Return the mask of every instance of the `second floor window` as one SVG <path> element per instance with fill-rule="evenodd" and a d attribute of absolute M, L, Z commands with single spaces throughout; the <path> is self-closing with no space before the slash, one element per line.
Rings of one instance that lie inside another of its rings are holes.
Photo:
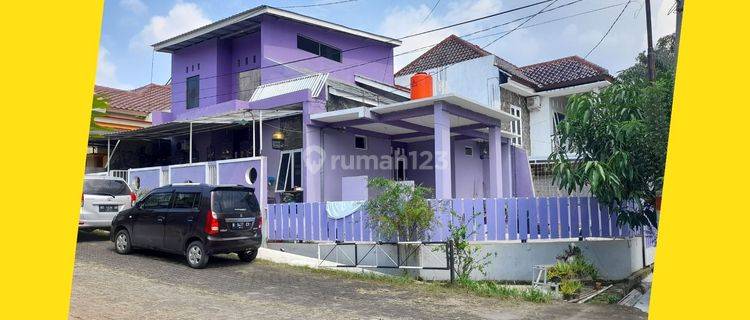
<path fill-rule="evenodd" d="M 199 77 L 198 75 L 187 78 L 186 83 L 186 108 L 191 109 L 189 108 L 194 108 L 199 106 Z"/>
<path fill-rule="evenodd" d="M 297 38 L 297 48 L 302 50 L 334 61 L 341 62 L 341 50 L 308 38 L 298 35 Z"/>
<path fill-rule="evenodd" d="M 513 137 L 511 142 L 516 145 L 522 145 L 522 135 L 523 133 L 522 122 L 521 120 L 517 120 L 510 123 L 511 127 L 511 133 L 512 133 L 518 136 Z M 522 111 L 520 107 L 514 106 L 512 105 L 510 108 L 511 114 L 521 119 L 522 119 Z"/>

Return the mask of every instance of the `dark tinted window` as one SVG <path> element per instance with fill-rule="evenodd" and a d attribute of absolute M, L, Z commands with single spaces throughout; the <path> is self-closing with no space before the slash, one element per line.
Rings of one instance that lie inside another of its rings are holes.
<path fill-rule="evenodd" d="M 259 213 L 259 205 L 253 193 L 248 190 L 218 190 L 212 192 L 212 211 L 220 213 L 246 212 Z"/>
<path fill-rule="evenodd" d="M 175 196 L 173 208 L 197 208 L 199 202 L 200 196 L 199 198 L 199 193 L 181 193 L 177 192 Z"/>
<path fill-rule="evenodd" d="M 320 45 L 321 50 L 320 55 L 326 58 L 339 62 L 341 62 L 341 51 L 338 49 L 323 44 Z"/>
<path fill-rule="evenodd" d="M 311 53 L 316 55 L 320 55 L 320 52 L 319 43 L 310 39 L 301 36 L 297 36 L 297 48 Z"/>
<path fill-rule="evenodd" d="M 355 148 L 358 149 L 367 149 L 366 138 L 367 137 L 361 136 L 355 136 Z"/>
<path fill-rule="evenodd" d="M 341 62 L 341 50 L 308 38 L 298 35 L 297 38 L 297 45 L 298 49 L 304 50 L 310 53 L 324 57 L 334 61 Z"/>
<path fill-rule="evenodd" d="M 199 76 L 194 76 L 187 78 L 186 83 L 187 81 L 186 96 L 186 108 L 194 108 L 199 106 Z"/>
<path fill-rule="evenodd" d="M 95 179 L 84 180 L 84 189 L 83 193 L 93 195 L 108 195 L 113 196 L 128 195 L 130 194 L 130 190 L 127 185 L 124 181 L 115 180 Z"/>
<path fill-rule="evenodd" d="M 142 209 L 168 209 L 170 206 L 170 202 L 172 193 L 155 193 L 148 196 L 143 202 Z"/>

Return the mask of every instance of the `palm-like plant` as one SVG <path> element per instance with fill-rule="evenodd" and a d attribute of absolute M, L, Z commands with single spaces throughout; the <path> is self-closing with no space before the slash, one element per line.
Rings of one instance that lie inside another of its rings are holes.
<path fill-rule="evenodd" d="M 112 131 L 111 128 L 101 126 L 95 122 L 95 118 L 105 116 L 109 107 L 109 103 L 105 97 L 94 93 L 93 97 L 91 113 L 90 120 L 90 126 L 89 133 L 90 137 L 102 137 L 101 131 Z"/>

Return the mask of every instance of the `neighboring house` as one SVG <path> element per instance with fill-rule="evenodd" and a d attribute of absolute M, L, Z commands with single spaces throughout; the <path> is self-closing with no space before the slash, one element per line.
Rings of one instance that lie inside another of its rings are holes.
<path fill-rule="evenodd" d="M 401 41 L 268 6 L 260 6 L 155 44 L 154 50 L 172 54 L 172 94 L 170 112 L 154 112 L 152 127 L 108 135 L 112 141 L 150 141 L 154 145 L 167 141 L 166 149 L 154 146 L 137 154 L 147 159 L 117 161 L 112 169 L 121 169 L 205 162 L 205 174 L 190 180 L 196 182 L 213 175 L 210 162 L 218 160 L 264 156 L 267 160 L 268 200 L 294 199 L 309 202 L 367 199 L 367 178 L 384 177 L 424 185 L 434 189 L 435 198 L 531 196 L 531 181 L 526 152 L 510 144 L 512 136 L 499 130 L 501 125 L 519 119 L 506 112 L 492 108 L 479 101 L 451 94 L 411 100 L 406 86 L 394 86 L 393 50 Z M 161 178 L 175 178 L 162 169 Z M 139 178 L 139 184 L 160 179 Z"/>
<path fill-rule="evenodd" d="M 97 85 L 94 87 L 94 93 L 106 99 L 109 105 L 105 116 L 95 118 L 95 122 L 100 126 L 119 131 L 132 130 L 147 127 L 151 125 L 151 118 L 152 112 L 169 110 L 171 103 L 171 85 L 158 85 L 153 83 L 131 90 L 126 90 Z"/>
<path fill-rule="evenodd" d="M 158 85 L 153 83 L 131 90 L 119 89 L 96 85 L 93 92 L 107 100 L 109 106 L 104 115 L 94 119 L 96 124 L 109 130 L 118 132 L 138 129 L 151 126 L 151 116 L 154 111 L 160 111 L 169 110 L 171 103 L 171 85 Z M 107 152 L 105 140 L 93 138 L 89 142 L 86 163 L 86 172 L 96 172 L 106 170 Z M 109 131 L 91 132 L 91 136 L 98 136 Z"/>
<path fill-rule="evenodd" d="M 539 196 L 556 195 L 561 193 L 551 183 L 551 168 L 547 161 L 556 143 L 554 133 L 557 123 L 565 118 L 565 106 L 570 95 L 599 89 L 612 83 L 613 79 L 605 69 L 578 56 L 572 56 L 525 66 L 519 67 L 455 35 L 451 35 L 407 65 L 395 74 L 395 83 L 401 85 L 407 85 L 410 81 L 411 76 L 418 72 L 432 73 L 436 94 L 457 94 L 486 104 L 492 107 L 520 117 L 520 121 L 503 124 L 503 130 L 513 135 L 512 140 L 513 144 L 521 146 L 528 152 L 534 183 L 535 194 Z"/>

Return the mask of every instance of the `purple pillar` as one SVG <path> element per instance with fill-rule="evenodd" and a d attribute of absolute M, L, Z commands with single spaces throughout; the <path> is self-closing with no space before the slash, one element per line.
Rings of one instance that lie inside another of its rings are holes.
<path fill-rule="evenodd" d="M 499 125 L 489 127 L 489 183 L 490 187 L 488 197 L 495 198 L 503 197 L 503 165 L 504 163 L 501 140 L 501 129 Z"/>
<path fill-rule="evenodd" d="M 513 197 L 514 195 L 513 185 L 514 187 L 512 161 L 510 140 L 502 145 L 502 149 L 503 183 L 503 197 Z"/>
<path fill-rule="evenodd" d="M 321 140 L 321 129 L 313 125 L 309 119 L 309 114 L 319 112 L 320 104 L 313 102 L 303 102 L 303 149 L 302 153 L 303 171 L 303 178 L 304 202 L 318 202 L 322 201 L 321 178 L 321 174 L 323 163 L 323 151 L 320 146 Z"/>
<path fill-rule="evenodd" d="M 434 104 L 434 123 L 435 175 L 435 195 L 436 199 L 448 199 L 452 198 L 451 164 L 451 140 L 450 119 L 443 102 L 439 101 Z"/>

